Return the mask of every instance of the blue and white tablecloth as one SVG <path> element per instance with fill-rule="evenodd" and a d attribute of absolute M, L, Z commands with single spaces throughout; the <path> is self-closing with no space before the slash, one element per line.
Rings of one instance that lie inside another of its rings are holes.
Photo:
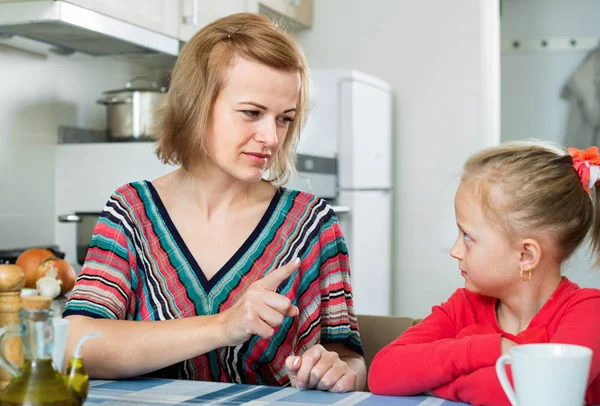
<path fill-rule="evenodd" d="M 149 379 L 109 381 L 94 380 L 90 382 L 90 388 L 86 406 L 103 405 L 123 405 L 127 404 L 152 406 L 157 405 L 203 405 L 208 404 L 230 406 L 236 405 L 259 406 L 337 405 L 374 406 L 450 406 L 464 405 L 464 403 L 457 403 L 433 397 L 420 396 L 408 397 L 394 397 L 378 396 L 365 392 L 357 392 L 338 394 L 319 391 L 305 391 L 293 388 L 288 388 L 177 380 Z"/>

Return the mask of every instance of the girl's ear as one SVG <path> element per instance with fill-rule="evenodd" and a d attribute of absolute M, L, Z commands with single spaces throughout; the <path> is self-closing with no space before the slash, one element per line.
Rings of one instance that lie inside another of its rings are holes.
<path fill-rule="evenodd" d="M 525 270 L 531 270 L 536 268 L 539 264 L 541 260 L 542 250 L 540 245 L 537 240 L 531 238 L 527 238 L 520 242 L 520 256 L 519 263 L 520 269 Z"/>

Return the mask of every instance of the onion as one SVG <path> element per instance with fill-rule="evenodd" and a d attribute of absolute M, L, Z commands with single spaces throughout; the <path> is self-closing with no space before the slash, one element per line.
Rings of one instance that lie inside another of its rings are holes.
<path fill-rule="evenodd" d="M 0 292 L 17 292 L 23 288 L 25 281 L 25 275 L 21 267 L 16 265 L 4 264 L 0 264 Z"/>
<path fill-rule="evenodd" d="M 36 282 L 38 278 L 38 268 L 43 261 L 48 258 L 55 257 L 52 251 L 45 249 L 34 248 L 24 251 L 18 258 L 15 264 L 22 268 L 25 274 L 25 287 L 31 288 L 35 288 Z"/>
<path fill-rule="evenodd" d="M 71 290 L 74 286 L 76 279 L 76 274 L 72 266 L 66 261 L 52 256 L 52 257 L 45 259 L 37 269 L 36 281 L 41 278 L 47 276 L 49 272 L 53 271 L 56 272 L 56 277 L 61 283 L 60 295 L 63 295 Z"/>
<path fill-rule="evenodd" d="M 36 287 L 40 295 L 40 296 L 44 296 L 49 297 L 53 299 L 60 295 L 61 291 L 61 281 L 56 279 L 56 275 L 50 276 L 50 273 L 56 274 L 53 269 L 52 272 L 49 272 L 48 276 L 42 277 L 36 281 Z"/>

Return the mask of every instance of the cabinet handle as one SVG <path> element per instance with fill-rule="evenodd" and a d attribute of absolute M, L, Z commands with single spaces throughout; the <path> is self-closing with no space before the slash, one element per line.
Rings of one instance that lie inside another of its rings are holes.
<path fill-rule="evenodd" d="M 187 25 L 197 26 L 198 24 L 199 4 L 199 0 L 192 0 L 192 13 L 191 17 L 190 15 L 183 16 L 183 23 Z"/>

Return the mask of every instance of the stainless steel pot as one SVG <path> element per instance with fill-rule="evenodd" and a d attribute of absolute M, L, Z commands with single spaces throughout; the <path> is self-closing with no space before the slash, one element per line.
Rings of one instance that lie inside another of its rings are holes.
<path fill-rule="evenodd" d="M 76 232 L 76 242 L 77 260 L 80 265 L 84 264 L 89 246 L 93 235 L 93 232 L 98 221 L 100 214 L 99 212 L 77 212 L 74 214 L 62 215 L 58 216 L 59 222 L 68 223 L 77 223 Z"/>
<path fill-rule="evenodd" d="M 132 141 L 153 140 L 157 133 L 158 116 L 156 112 L 166 97 L 166 87 L 157 87 L 156 83 L 145 77 L 136 77 L 128 81 L 124 89 L 112 90 L 104 92 L 104 97 L 96 102 L 107 106 L 107 128 L 109 140 L 114 141 Z M 148 86 L 133 86 L 137 82 L 145 82 Z"/>

